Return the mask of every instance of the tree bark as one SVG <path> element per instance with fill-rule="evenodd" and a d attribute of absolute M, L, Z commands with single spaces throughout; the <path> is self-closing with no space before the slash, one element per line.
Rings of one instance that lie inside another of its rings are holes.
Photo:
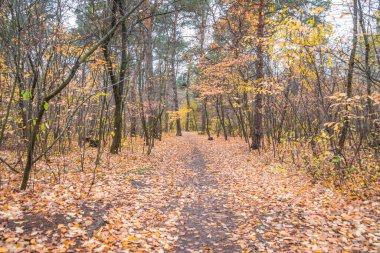
<path fill-rule="evenodd" d="M 263 134 L 263 95 L 261 90 L 262 86 L 261 82 L 264 77 L 264 57 L 263 46 L 265 19 L 264 21 L 265 0 L 260 0 L 258 12 L 258 18 L 257 35 L 258 41 L 257 48 L 256 74 L 257 88 L 258 88 L 256 96 L 255 94 L 254 107 L 254 115 L 253 122 L 254 126 L 253 127 L 252 140 L 251 149 L 260 149 L 261 145 L 261 142 Z"/>
<path fill-rule="evenodd" d="M 204 54 L 205 35 L 206 30 L 207 18 L 207 12 L 205 8 L 202 8 L 201 11 L 201 22 L 199 30 L 200 40 L 200 58 L 202 58 Z M 206 115 L 205 106 L 202 106 L 201 111 L 201 130 L 202 134 L 204 134 L 206 130 Z"/>
<path fill-rule="evenodd" d="M 351 98 L 353 94 L 352 91 L 353 76 L 354 72 L 355 62 L 355 58 L 358 41 L 357 37 L 358 29 L 358 3 L 357 5 L 358 0 L 354 0 L 353 3 L 353 30 L 352 45 L 348 66 L 347 82 L 346 89 L 347 99 Z M 337 154 L 341 155 L 344 148 L 346 139 L 349 131 L 350 124 L 348 115 L 345 115 L 343 119 L 344 120 L 343 125 L 342 131 L 339 140 Z M 346 114 L 348 113 L 348 106 L 346 106 L 346 110 L 347 110 Z"/>
<path fill-rule="evenodd" d="M 190 103 L 189 91 L 190 79 L 190 68 L 189 66 L 187 73 L 187 79 L 186 96 L 186 100 L 188 113 L 187 111 L 186 116 L 186 122 L 185 126 L 186 132 L 188 132 L 190 131 L 189 127 L 190 121 L 190 112 L 191 108 Z"/>
<path fill-rule="evenodd" d="M 178 12 L 178 8 L 177 3 L 175 3 L 175 8 L 174 19 L 173 28 L 172 43 L 172 47 L 171 68 L 171 74 L 172 82 L 173 96 L 174 110 L 177 114 L 179 110 L 178 94 L 176 78 L 176 67 L 175 63 L 176 59 L 176 50 L 177 38 L 176 34 L 177 32 Z M 179 115 L 176 115 L 176 136 L 182 136 L 181 128 L 181 124 Z"/>
<path fill-rule="evenodd" d="M 365 60 L 364 58 L 365 64 L 365 75 L 366 79 L 367 99 L 367 113 L 366 118 L 367 120 L 364 132 L 364 134 L 368 133 L 371 128 L 372 124 L 373 116 L 373 112 L 374 112 L 371 98 L 372 92 L 371 71 L 370 64 L 369 66 L 370 48 L 370 43 L 368 37 L 367 31 L 364 20 L 363 14 L 363 10 L 362 5 L 360 1 L 358 1 L 359 20 L 361 28 L 363 34 L 365 50 Z"/>

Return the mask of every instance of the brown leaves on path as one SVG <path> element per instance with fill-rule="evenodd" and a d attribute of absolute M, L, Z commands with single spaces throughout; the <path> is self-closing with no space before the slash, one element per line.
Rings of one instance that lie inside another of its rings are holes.
<path fill-rule="evenodd" d="M 277 252 L 378 252 L 380 248 L 380 220 L 379 201 L 374 199 L 365 201 L 348 199 L 330 189 L 317 185 L 311 184 L 309 179 L 299 171 L 290 170 L 284 170 L 282 164 L 277 164 L 264 154 L 248 153 L 243 143 L 233 140 L 226 143 L 219 140 L 212 145 L 205 142 L 200 146 L 205 154 L 208 170 L 223 188 L 218 190 L 226 193 L 229 197 L 228 207 L 238 216 L 235 234 L 239 235 L 239 243 L 243 250 L 252 251 Z"/>
<path fill-rule="evenodd" d="M 91 194 L 87 197 L 88 183 L 91 173 L 90 167 L 84 172 L 79 172 L 70 167 L 66 173 L 66 180 L 58 184 L 50 184 L 46 177 L 35 184 L 34 191 L 20 192 L 3 189 L 0 196 L 0 252 L 153 252 L 293 252 L 380 252 L 379 200 L 357 200 L 349 199 L 330 189 L 310 183 L 308 178 L 299 171 L 284 170 L 282 165 L 270 161 L 270 157 L 247 151 L 245 144 L 239 139 L 207 141 L 205 137 L 187 133 L 184 137 L 166 137 L 164 141 L 157 143 L 152 156 L 126 150 L 118 156 L 107 155 L 99 168 Z"/>

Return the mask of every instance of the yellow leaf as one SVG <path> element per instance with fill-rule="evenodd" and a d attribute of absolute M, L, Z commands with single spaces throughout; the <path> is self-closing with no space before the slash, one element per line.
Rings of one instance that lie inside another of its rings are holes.
<path fill-rule="evenodd" d="M 0 247 L 0 253 L 3 253 L 8 252 L 8 249 L 4 247 Z"/>
<path fill-rule="evenodd" d="M 126 239 L 130 242 L 135 242 L 139 240 L 138 238 L 133 236 L 130 236 Z"/>

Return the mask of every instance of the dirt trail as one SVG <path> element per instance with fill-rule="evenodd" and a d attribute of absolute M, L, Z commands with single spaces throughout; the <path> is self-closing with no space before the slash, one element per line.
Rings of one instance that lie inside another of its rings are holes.
<path fill-rule="evenodd" d="M 241 138 L 230 138 L 227 142 L 219 138 L 209 142 L 206 137 L 192 133 L 185 133 L 183 137 L 168 136 L 161 142 L 157 142 L 153 153 L 149 156 L 126 149 L 119 155 L 110 155 L 99 169 L 91 195 L 87 198 L 88 180 L 92 175 L 91 169 L 86 173 L 68 175 L 64 183 L 51 186 L 40 184 L 32 193 L 0 191 L 0 249 L 4 252 L 20 252 L 24 249 L 29 252 L 221 252 L 380 252 L 380 199 L 361 200 L 349 198 L 329 188 L 310 182 L 310 178 L 299 168 L 291 168 L 288 164 L 275 162 L 271 154 L 250 152 Z"/>
<path fill-rule="evenodd" d="M 293 170 L 283 164 L 275 163 L 270 156 L 256 154 L 247 150 L 243 142 L 238 139 L 233 139 L 226 142 L 222 140 L 208 141 L 202 136 L 187 134 L 183 137 L 182 144 L 191 150 L 191 155 L 180 157 L 185 165 L 178 171 L 191 171 L 193 176 L 187 178 L 184 187 L 191 195 L 190 201 L 183 207 L 177 228 L 178 238 L 175 243 L 174 252 L 343 252 L 378 252 L 380 245 L 379 213 L 377 209 L 379 202 L 375 200 L 367 201 L 347 199 L 342 195 L 328 188 L 310 183 L 310 179 L 299 170 Z"/>
<path fill-rule="evenodd" d="M 187 136 L 191 144 L 192 152 L 186 167 L 195 172 L 195 176 L 189 179 L 189 183 L 188 187 L 192 188 L 196 196 L 194 200 L 184 207 L 182 212 L 183 224 L 179 225 L 180 235 L 174 250 L 177 252 L 209 251 L 216 252 L 237 252 L 242 249 L 234 243 L 234 239 L 230 236 L 235 226 L 234 216 L 229 209 L 225 207 L 226 201 L 226 195 L 222 194 L 214 195 L 210 190 L 218 188 L 218 183 L 207 170 L 205 161 L 202 153 L 192 139 Z"/>

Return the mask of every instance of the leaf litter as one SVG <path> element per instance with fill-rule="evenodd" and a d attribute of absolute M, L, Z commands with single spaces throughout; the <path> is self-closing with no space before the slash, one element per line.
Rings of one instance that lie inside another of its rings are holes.
<path fill-rule="evenodd" d="M 375 197 L 365 200 L 349 198 L 334 190 L 311 182 L 307 176 L 291 168 L 285 170 L 277 169 L 276 164 L 268 155 L 248 151 L 244 142 L 238 139 L 207 141 L 206 137 L 186 133 L 182 138 L 167 136 L 165 141 L 157 143 L 152 156 L 147 156 L 137 151 L 131 152 L 127 149 L 119 155 L 107 154 L 98 168 L 92 190 L 88 195 L 89 183 L 92 173 L 91 165 L 83 172 L 68 169 L 66 179 L 58 184 L 50 181 L 46 178 L 39 178 L 32 190 L 20 192 L 7 188 L 0 190 L 0 252 L 192 252 L 380 252 L 380 214 L 379 199 Z M 74 153 L 71 166 L 75 167 Z M 96 156 L 89 152 L 90 160 Z"/>

